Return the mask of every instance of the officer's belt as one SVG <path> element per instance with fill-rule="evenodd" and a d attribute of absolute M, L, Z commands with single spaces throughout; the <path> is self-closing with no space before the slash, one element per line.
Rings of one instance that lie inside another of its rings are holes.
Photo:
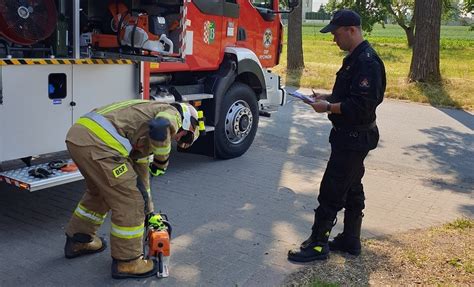
<path fill-rule="evenodd" d="M 128 153 L 129 155 L 132 150 L 132 146 L 127 138 L 126 138 L 119 134 L 115 127 L 114 127 L 110 121 L 100 114 L 95 112 L 90 112 L 86 114 L 81 118 L 87 118 L 95 122 L 96 123 L 119 143 L 123 146 Z M 103 138 L 100 133 L 96 133 L 105 143 L 110 145 L 112 143 L 109 143 L 107 139 Z M 113 148 L 116 145 L 112 145 Z"/>
<path fill-rule="evenodd" d="M 344 126 L 339 125 L 337 126 L 333 124 L 333 129 L 336 131 L 355 131 L 359 132 L 368 131 L 376 127 L 376 121 L 371 122 L 371 123 L 363 125 Z"/>

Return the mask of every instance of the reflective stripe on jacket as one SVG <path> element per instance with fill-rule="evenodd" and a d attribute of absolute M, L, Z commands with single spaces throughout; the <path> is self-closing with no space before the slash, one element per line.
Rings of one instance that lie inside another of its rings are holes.
<path fill-rule="evenodd" d="M 98 113 L 94 112 L 90 112 L 79 119 L 76 123 L 86 127 L 98 137 L 106 144 L 110 147 L 118 151 L 123 157 L 128 157 L 131 151 L 132 151 L 132 147 L 128 139 L 122 136 L 118 133 L 116 129 L 105 117 Z"/>

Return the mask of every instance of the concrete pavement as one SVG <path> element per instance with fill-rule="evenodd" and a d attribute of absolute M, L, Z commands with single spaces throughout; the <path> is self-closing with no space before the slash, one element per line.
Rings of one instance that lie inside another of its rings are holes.
<path fill-rule="evenodd" d="M 277 286 L 290 273 L 304 267 L 290 263 L 286 259 L 287 250 L 294 247 L 307 237 L 312 222 L 318 188 L 329 154 L 328 136 L 330 125 L 324 114 L 318 115 L 301 102 L 291 102 L 269 119 L 261 118 L 259 131 L 252 147 L 243 157 L 220 162 L 206 157 L 174 153 L 167 175 L 154 180 L 155 206 L 169 215 L 174 228 L 170 278 L 116 281 L 110 278 L 110 249 L 100 254 L 69 260 L 63 258 L 64 227 L 82 193 L 83 181 L 33 193 L 18 192 L 7 186 L 0 184 L 0 286 L 267 286 Z M 474 217 L 473 187 L 474 183 L 474 118 L 472 113 L 403 102 L 386 100 L 379 109 L 379 126 L 382 134 L 379 148 L 370 154 L 366 162 L 367 169 L 364 181 L 367 196 L 363 232 L 365 238 L 440 224 L 462 216 Z M 100 230 L 100 235 L 107 237 L 110 224 L 108 220 Z M 335 235 L 342 227 L 341 219 L 331 235 Z"/>

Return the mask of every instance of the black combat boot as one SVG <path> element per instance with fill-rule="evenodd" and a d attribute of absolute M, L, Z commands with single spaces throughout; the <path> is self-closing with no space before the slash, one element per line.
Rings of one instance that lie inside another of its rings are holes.
<path fill-rule="evenodd" d="M 322 220 L 316 217 L 311 236 L 301 244 L 300 248 L 291 250 L 288 253 L 288 260 L 298 262 L 309 262 L 317 260 L 326 260 L 329 256 L 329 250 L 328 241 L 331 229 L 334 225 L 333 220 Z"/>
<path fill-rule="evenodd" d="M 333 240 L 329 242 L 329 247 L 331 251 L 337 251 L 346 252 L 352 255 L 358 256 L 361 252 L 361 244 L 360 240 L 361 228 L 363 213 L 361 212 L 351 212 L 346 210 L 344 217 L 344 228 L 343 233 L 338 234 Z"/>
<path fill-rule="evenodd" d="M 98 237 L 94 235 L 92 236 L 88 234 L 81 233 L 77 233 L 71 237 L 66 234 L 67 237 L 65 247 L 64 246 L 65 257 L 69 259 L 88 254 L 98 253 L 106 249 L 107 243 L 102 237 Z"/>

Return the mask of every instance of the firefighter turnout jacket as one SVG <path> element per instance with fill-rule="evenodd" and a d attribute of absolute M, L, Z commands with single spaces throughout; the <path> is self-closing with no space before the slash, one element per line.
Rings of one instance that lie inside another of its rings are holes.
<path fill-rule="evenodd" d="M 80 118 L 70 129 L 66 138 L 66 143 L 71 156 L 85 178 L 87 188 L 85 193 L 74 212 L 65 232 L 71 237 L 76 233 L 83 233 L 94 235 L 103 222 L 108 211 L 112 210 L 111 245 L 112 257 L 118 260 L 131 260 L 141 255 L 143 251 L 142 238 L 144 231 L 145 214 L 153 211 L 151 199 L 148 167 L 152 157 L 155 165 L 163 171 L 167 169 L 171 147 L 171 140 L 182 125 L 182 117 L 178 110 L 171 105 L 167 104 L 143 100 L 131 100 L 117 103 L 96 109 Z M 147 200 L 148 206 L 144 205 Z"/>

